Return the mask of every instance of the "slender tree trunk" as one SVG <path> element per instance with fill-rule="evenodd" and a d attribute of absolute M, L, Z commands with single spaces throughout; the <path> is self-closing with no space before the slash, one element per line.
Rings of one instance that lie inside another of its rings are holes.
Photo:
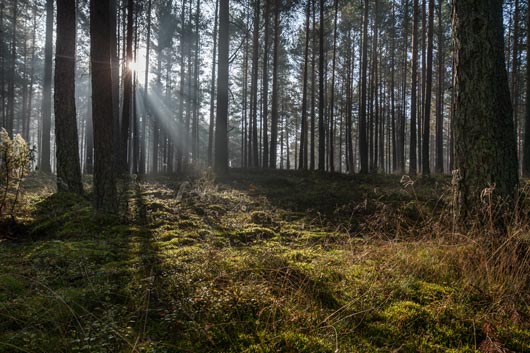
<path fill-rule="evenodd" d="M 319 9 L 320 13 L 319 44 L 319 116 L 318 125 L 319 137 L 318 170 L 323 172 L 325 169 L 325 137 L 324 114 L 325 101 L 324 72 L 324 50 L 325 46 L 324 39 L 325 23 L 324 12 L 325 0 L 320 0 L 320 5 Z"/>
<path fill-rule="evenodd" d="M 228 105 L 229 63 L 229 0 L 220 0 L 219 23 L 219 42 L 217 96 L 217 111 L 216 124 L 215 147 L 215 170 L 217 174 L 224 175 L 228 173 L 228 133 L 227 129 L 228 121 Z"/>
<path fill-rule="evenodd" d="M 335 4 L 334 19 L 333 49 L 332 66 L 332 71 L 330 109 L 329 124 L 330 128 L 329 135 L 329 170 L 334 173 L 335 170 L 334 139 L 335 130 L 334 127 L 335 122 L 334 122 L 335 88 L 336 57 L 338 16 L 338 0 L 334 0 Z"/>
<path fill-rule="evenodd" d="M 417 171 L 417 152 L 416 154 L 417 140 L 416 132 L 417 124 L 417 101 L 418 59 L 418 31 L 419 13 L 418 0 L 413 0 L 413 13 L 412 54 L 412 77 L 411 100 L 411 114 L 410 131 L 409 170 L 409 174 L 416 175 Z"/>
<path fill-rule="evenodd" d="M 530 65 L 527 65 L 526 70 L 526 105 L 524 138 L 523 153 L 523 161 L 522 170 L 523 176 L 527 178 L 530 177 Z M 526 23 L 527 31 L 527 35 L 526 52 L 527 58 L 530 58 L 530 40 L 527 39 L 530 38 L 530 9 L 527 9 Z"/>
<path fill-rule="evenodd" d="M 51 133 L 51 107 L 52 72 L 53 36 L 53 26 L 54 0 L 46 0 L 46 30 L 44 68 L 44 73 L 42 93 L 42 106 L 41 110 L 42 118 L 42 129 L 40 161 L 40 170 L 45 173 L 51 173 L 50 153 L 51 149 L 50 143 Z"/>
<path fill-rule="evenodd" d="M 303 74 L 302 103 L 301 122 L 300 143 L 300 147 L 298 167 L 301 171 L 307 169 L 308 155 L 307 150 L 308 146 L 307 139 L 307 96 L 308 74 L 308 62 L 309 46 L 310 24 L 310 18 L 311 0 L 306 0 L 306 12 L 305 35 L 304 61 Z"/>
<path fill-rule="evenodd" d="M 369 0 L 364 0 L 364 12 L 362 42 L 361 76 L 361 93 L 359 119 L 359 149 L 361 166 L 360 164 L 360 173 L 365 174 L 369 172 L 368 157 L 368 144 L 367 137 L 366 114 L 366 105 L 367 99 L 366 94 L 367 82 L 368 48 L 368 30 Z"/>
<path fill-rule="evenodd" d="M 311 115 L 310 138 L 310 156 L 309 169 L 313 171 L 315 168 L 315 135 L 316 113 L 316 103 L 315 105 L 316 97 L 316 79 L 315 75 L 316 69 L 316 55 L 315 57 L 317 39 L 316 41 L 316 11 L 315 7 L 316 0 L 312 0 L 312 28 L 313 38 L 311 58 L 311 71 L 312 75 L 311 86 Z"/>
<path fill-rule="evenodd" d="M 144 111 L 142 119 L 142 127 L 140 155 L 139 166 L 139 174 L 144 175 L 146 172 L 147 164 L 147 154 L 148 150 L 147 145 L 147 125 L 150 109 L 150 103 L 148 98 L 149 80 L 150 53 L 151 41 L 151 22 L 152 0 L 148 0 L 147 19 L 147 26 L 146 49 L 146 64 L 145 68 L 143 100 L 144 104 Z"/>
<path fill-rule="evenodd" d="M 113 95 L 111 49 L 109 43 L 111 43 L 111 7 L 110 0 L 90 0 L 90 27 L 91 45 L 90 52 L 92 72 L 92 101 L 94 140 L 94 187 L 95 205 L 98 210 L 113 212 L 117 211 L 117 197 L 115 173 L 114 132 L 114 112 Z"/>
<path fill-rule="evenodd" d="M 275 30 L 273 49 L 274 52 L 273 57 L 273 79 L 272 102 L 271 136 L 270 147 L 270 168 L 275 169 L 277 161 L 277 154 L 278 116 L 278 97 L 279 93 L 278 78 L 278 66 L 279 52 L 280 30 L 280 0 L 275 0 L 274 15 L 274 32 Z"/>
<path fill-rule="evenodd" d="M 120 172 L 127 173 L 129 169 L 128 156 L 128 143 L 130 134 L 129 129 L 131 120 L 132 104 L 132 87 L 133 71 L 130 66 L 133 61 L 133 28 L 134 0 L 127 0 L 127 23 L 126 46 L 126 64 L 124 65 L 123 80 L 123 102 L 121 124 L 120 142 L 121 146 L 120 151 Z"/>
<path fill-rule="evenodd" d="M 258 146 L 257 145 L 258 141 L 257 134 L 258 98 L 258 83 L 259 65 L 258 61 L 259 55 L 259 38 L 260 16 L 260 0 L 256 0 L 255 4 L 254 13 L 253 42 L 251 84 L 251 108 L 250 129 L 247 154 L 248 153 L 247 164 L 253 167 L 257 167 Z"/>
<path fill-rule="evenodd" d="M 438 35 L 437 33 L 438 41 L 438 80 L 436 125 L 436 165 L 435 170 L 437 174 L 444 174 L 443 144 L 443 122 L 444 78 L 444 40 L 442 10 L 443 1 L 439 0 L 438 9 Z"/>
<path fill-rule="evenodd" d="M 17 53 L 16 49 L 17 39 L 17 30 L 18 8 L 18 1 L 14 1 L 13 5 L 12 24 L 11 56 L 9 72 L 8 73 L 8 90 L 7 94 L 8 98 L 7 107 L 7 114 L 6 129 L 9 135 L 13 134 L 14 123 L 15 117 L 15 94 L 16 64 Z"/>
<path fill-rule="evenodd" d="M 424 111 L 425 113 L 424 117 L 422 146 L 423 150 L 422 155 L 422 173 L 425 177 L 430 175 L 430 120 L 431 108 L 432 86 L 433 51 L 433 38 L 434 16 L 434 0 L 429 0 L 428 28 L 427 43 L 427 63 L 426 70 L 425 103 Z"/>
<path fill-rule="evenodd" d="M 273 1 L 267 0 L 265 2 L 265 8 L 264 19 L 265 23 L 263 63 L 263 73 L 262 82 L 263 86 L 262 91 L 262 131 L 263 129 L 262 138 L 262 146 L 263 150 L 262 165 L 265 168 L 269 166 L 269 153 L 268 130 L 268 113 L 269 109 L 268 104 L 268 95 L 269 71 L 268 67 L 269 45 L 270 27 L 269 23 L 270 9 L 270 3 Z M 258 157 L 258 152 L 257 141 L 256 143 L 254 153 L 254 165 L 258 167 L 257 155 Z M 257 128 L 256 133 L 257 135 Z"/>
<path fill-rule="evenodd" d="M 214 26 L 213 31 L 213 49 L 211 77 L 210 96 L 210 113 L 209 124 L 208 145 L 208 149 L 207 153 L 208 157 L 208 164 L 211 168 L 213 165 L 213 145 L 214 141 L 215 111 L 215 92 L 216 68 L 217 44 L 218 18 L 218 14 L 219 0 L 216 0 L 215 3 Z M 259 21 L 259 4 L 258 6 L 258 23 Z"/>

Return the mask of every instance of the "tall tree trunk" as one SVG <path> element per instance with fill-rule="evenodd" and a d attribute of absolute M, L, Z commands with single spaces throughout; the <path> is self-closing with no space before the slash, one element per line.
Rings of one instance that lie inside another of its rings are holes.
<path fill-rule="evenodd" d="M 308 74 L 308 60 L 309 46 L 310 24 L 310 18 L 311 0 L 306 0 L 306 12 L 305 35 L 304 61 L 303 74 L 302 103 L 301 121 L 300 144 L 300 149 L 298 167 L 301 171 L 307 169 L 308 156 L 307 149 L 308 145 L 307 140 L 307 96 Z"/>
<path fill-rule="evenodd" d="M 213 49 L 211 77 L 210 96 L 210 114 L 209 123 L 208 146 L 207 156 L 208 160 L 208 164 L 211 168 L 213 165 L 213 146 L 214 140 L 215 108 L 215 92 L 216 68 L 217 44 L 218 18 L 218 14 L 219 0 L 216 0 L 215 3 L 214 25 L 213 32 Z M 258 13 L 258 24 L 259 22 L 259 0 L 258 1 L 257 11 Z"/>
<path fill-rule="evenodd" d="M 423 150 L 422 155 L 422 173 L 425 177 L 430 175 L 430 119 L 431 109 L 432 87 L 433 52 L 433 38 L 434 16 L 434 0 L 429 0 L 428 28 L 426 76 L 424 116 L 422 147 Z"/>
<path fill-rule="evenodd" d="M 360 169 L 360 174 L 365 174 L 369 172 L 368 157 L 368 145 L 367 136 L 366 113 L 366 105 L 367 99 L 366 94 L 367 82 L 368 48 L 368 30 L 369 0 L 364 0 L 364 12 L 362 40 L 361 78 L 361 93 L 359 119 L 359 129 L 358 133 L 359 137 Z"/>
<path fill-rule="evenodd" d="M 526 106 L 524 134 L 523 156 L 523 160 L 522 171 L 524 177 L 530 177 L 530 65 L 527 65 L 526 70 Z M 527 58 L 530 58 L 530 40 L 527 39 L 530 38 L 530 7 L 527 11 L 526 22 L 527 31 L 527 35 L 526 52 Z"/>
<path fill-rule="evenodd" d="M 511 92 L 513 112 L 514 128 L 516 135 L 516 145 L 519 150 L 519 142 L 518 113 L 518 102 L 519 98 L 518 85 L 518 71 L 519 65 L 518 61 L 519 49 L 519 9 L 519 0 L 515 0 L 514 3 L 513 28 L 512 56 L 512 64 L 511 87 Z"/>
<path fill-rule="evenodd" d="M 507 74 L 505 70 L 502 6 L 502 0 L 455 0 L 453 25 L 456 53 L 456 87 L 454 121 L 455 164 L 458 169 L 458 215 L 464 219 L 480 205 L 481 193 L 487 187 L 494 187 L 492 198 L 496 202 L 498 196 L 509 199 L 513 197 L 518 182 L 516 142 Z"/>
<path fill-rule="evenodd" d="M 413 13 L 412 54 L 412 76 L 411 99 L 411 116 L 410 129 L 409 174 L 416 175 L 417 171 L 417 155 L 416 151 L 417 137 L 416 133 L 417 123 L 417 96 L 418 64 L 418 31 L 419 13 L 418 0 L 413 0 Z"/>
<path fill-rule="evenodd" d="M 5 54 L 4 48 L 5 44 L 4 33 L 4 14 L 5 6 L 4 1 L 0 1 L 0 62 L 0 98 L 1 102 L 0 111 L 0 122 L 1 126 L 5 126 L 6 122 L 5 99 Z"/>
<path fill-rule="evenodd" d="M 57 168 L 57 190 L 82 194 L 83 190 L 81 179 L 81 172 L 79 156 L 78 139 L 75 99 L 75 61 L 76 39 L 76 0 L 57 0 L 57 34 L 56 43 L 55 76 L 55 125 Z"/>
<path fill-rule="evenodd" d="M 335 147 L 334 144 L 334 137 L 335 131 L 334 126 L 335 122 L 334 122 L 335 88 L 335 79 L 336 65 L 337 37 L 338 15 L 338 0 L 334 0 L 335 4 L 334 19 L 333 48 L 332 67 L 331 93 L 330 104 L 329 127 L 329 142 L 328 146 L 329 150 L 329 170 L 334 173 L 335 169 L 335 165 L 334 161 L 335 157 L 334 152 Z"/>
<path fill-rule="evenodd" d="M 42 119 L 42 129 L 40 161 L 40 170 L 45 173 L 51 173 L 50 153 L 51 149 L 50 143 L 51 133 L 51 107 L 52 72 L 53 36 L 53 32 L 54 0 L 46 0 L 46 24 L 44 70 L 42 94 L 42 105 L 41 109 Z"/>
<path fill-rule="evenodd" d="M 270 6 L 271 0 L 265 0 L 265 8 L 264 19 L 265 23 L 263 62 L 263 73 L 262 82 L 263 86 L 262 91 L 262 145 L 263 151 L 262 166 L 265 168 L 269 166 L 269 154 L 268 131 L 268 113 L 269 109 L 268 104 L 268 95 L 269 71 L 268 66 L 270 26 L 269 24 Z M 258 147 L 256 141 L 254 152 L 254 165 L 258 166 L 257 158 L 258 154 Z M 257 135 L 257 126 L 255 134 Z"/>
<path fill-rule="evenodd" d="M 313 171 L 315 168 L 315 135 L 316 113 L 316 108 L 315 104 L 316 98 L 316 79 L 315 75 L 316 71 L 316 55 L 315 57 L 317 39 L 316 41 L 316 11 L 315 7 L 316 0 L 312 0 L 312 32 L 313 36 L 312 41 L 311 64 L 311 71 L 312 75 L 311 84 L 311 113 L 310 136 L 310 154 L 309 169 Z"/>
<path fill-rule="evenodd" d="M 249 132 L 247 147 L 247 166 L 257 167 L 257 152 L 258 148 L 257 143 L 258 140 L 257 135 L 258 97 L 258 83 L 259 65 L 258 61 L 259 57 L 259 38 L 260 16 L 260 0 L 256 0 L 254 8 L 253 40 L 251 84 L 251 112 Z"/>
<path fill-rule="evenodd" d="M 17 39 L 17 30 L 18 8 L 18 1 L 14 1 L 12 9 L 12 30 L 11 51 L 10 66 L 8 74 L 8 90 L 7 94 L 8 98 L 7 107 L 7 120 L 5 126 L 7 131 L 9 135 L 13 134 L 14 123 L 15 117 L 15 91 L 16 69 L 17 65 L 16 64 L 17 53 L 16 49 Z"/>
<path fill-rule="evenodd" d="M 150 58 L 151 36 L 151 20 L 152 4 L 152 0 L 148 0 L 147 19 L 147 26 L 146 49 L 146 64 L 145 68 L 143 100 L 144 104 L 144 110 L 142 120 L 142 128 L 140 153 L 139 168 L 139 174 L 143 175 L 146 173 L 147 151 L 148 151 L 147 144 L 147 125 L 150 109 L 150 105 L 148 97 L 149 75 Z"/>
<path fill-rule="evenodd" d="M 318 168 L 319 171 L 325 171 L 325 138 L 324 115 L 325 100 L 324 73 L 324 50 L 325 46 L 324 39 L 325 23 L 324 12 L 325 0 L 320 0 L 320 5 L 319 9 L 320 13 L 319 44 L 319 112 L 318 129 L 319 133 Z"/>
<path fill-rule="evenodd" d="M 120 160 L 120 171 L 126 173 L 129 171 L 128 154 L 128 143 L 130 134 L 129 129 L 131 120 L 132 104 L 132 97 L 133 71 L 130 65 L 133 63 L 133 42 L 134 0 L 127 0 L 127 23 L 126 46 L 126 65 L 124 65 L 123 80 L 123 102 L 121 124 L 120 140 L 121 146 L 120 151 L 121 155 Z"/>
<path fill-rule="evenodd" d="M 94 143 L 94 193 L 96 209 L 109 212 L 117 212 L 117 197 L 115 173 L 114 132 L 114 115 L 112 73 L 111 50 L 110 46 L 111 40 L 111 7 L 110 0 L 90 0 L 90 29 L 91 45 L 90 52 L 92 72 L 92 100 Z"/>
<path fill-rule="evenodd" d="M 215 172 L 220 175 L 224 175 L 228 173 L 228 133 L 227 129 L 228 125 L 228 108 L 229 62 L 229 23 L 230 19 L 229 8 L 229 0 L 220 0 L 219 19 L 219 48 L 218 61 L 217 104 L 216 129 L 215 142 Z"/>
<path fill-rule="evenodd" d="M 444 173 L 443 144 L 443 122 L 444 78 L 444 39 L 442 11 L 443 1 L 439 0 L 438 9 L 438 31 L 437 35 L 438 47 L 438 78 L 436 118 L 436 156 L 435 171 L 438 175 Z"/>
<path fill-rule="evenodd" d="M 398 138 L 396 129 L 397 125 L 396 123 L 395 104 L 395 60 L 396 50 L 395 46 L 396 32 L 396 26 L 395 5 L 392 0 L 392 7 L 391 30 L 391 69 L 390 97 L 391 103 L 391 130 L 392 137 L 391 135 L 392 164 L 391 168 L 393 174 L 398 170 L 398 163 L 397 140 Z"/>
<path fill-rule="evenodd" d="M 278 76 L 279 43 L 280 39 L 280 0 L 275 0 L 274 13 L 274 28 L 273 61 L 273 78 L 272 101 L 271 137 L 270 144 L 270 168 L 275 169 L 277 161 L 277 149 L 278 127 L 278 97 L 279 93 Z"/>

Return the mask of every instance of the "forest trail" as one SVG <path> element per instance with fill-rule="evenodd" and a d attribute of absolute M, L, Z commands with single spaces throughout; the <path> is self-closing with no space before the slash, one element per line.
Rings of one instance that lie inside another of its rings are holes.
<path fill-rule="evenodd" d="M 25 237 L 0 241 L 0 352 L 49 352 L 53 351 L 96 352 L 389 352 L 399 350 L 413 352 L 473 352 L 488 338 L 515 352 L 530 351 L 530 331 L 525 320 L 529 308 L 513 298 L 507 283 L 470 282 L 470 278 L 481 278 L 477 273 L 465 272 L 467 261 L 479 261 L 476 244 L 462 238 L 434 235 L 439 224 L 432 219 L 450 217 L 445 200 L 449 181 L 443 178 L 417 182 L 404 188 L 397 177 L 375 175 L 370 177 L 286 172 L 234 171 L 228 180 L 215 180 L 208 174 L 182 180 L 166 177 L 132 182 L 119 195 L 128 212 L 122 217 L 96 215 L 88 199 L 29 187 Z"/>

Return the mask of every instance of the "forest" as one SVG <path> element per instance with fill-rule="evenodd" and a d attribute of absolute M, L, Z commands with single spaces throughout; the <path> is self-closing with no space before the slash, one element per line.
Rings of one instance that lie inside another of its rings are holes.
<path fill-rule="evenodd" d="M 0 353 L 30 352 L 139 353 L 199 352 L 254 353 L 445 352 L 530 353 L 530 2 L 521 0 L 0 0 Z"/>

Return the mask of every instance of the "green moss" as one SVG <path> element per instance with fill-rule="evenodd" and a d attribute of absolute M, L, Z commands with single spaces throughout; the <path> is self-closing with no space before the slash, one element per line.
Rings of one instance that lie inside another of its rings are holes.
<path fill-rule="evenodd" d="M 385 309 L 382 314 L 383 318 L 395 327 L 402 334 L 413 334 L 417 330 L 426 330 L 431 323 L 432 317 L 431 313 L 422 306 L 416 303 L 409 301 L 399 301 L 392 304 Z"/>

